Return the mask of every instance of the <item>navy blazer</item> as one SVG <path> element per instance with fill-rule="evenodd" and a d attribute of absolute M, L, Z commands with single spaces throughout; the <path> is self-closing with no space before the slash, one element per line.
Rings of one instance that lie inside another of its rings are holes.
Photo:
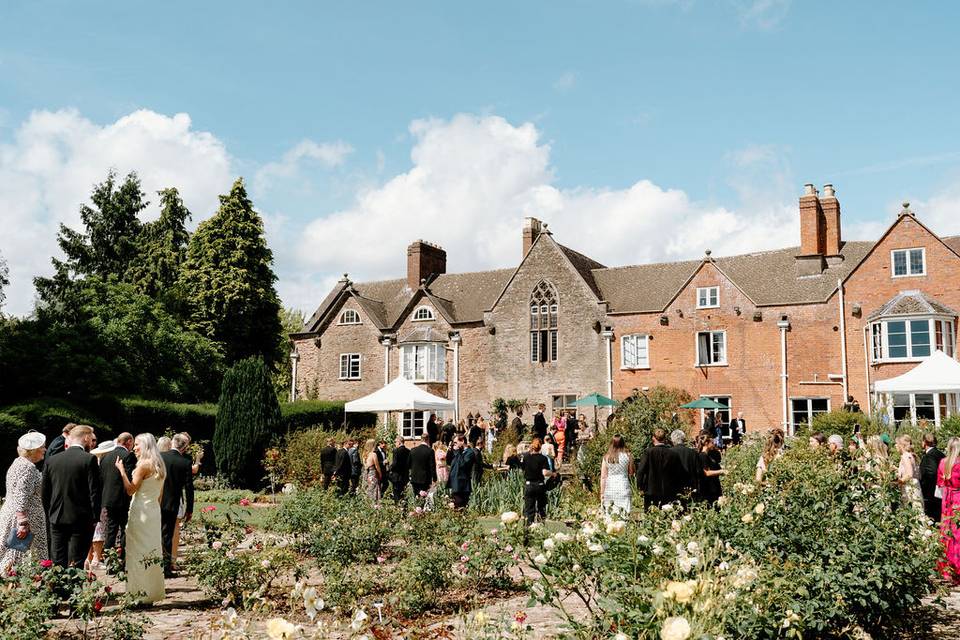
<path fill-rule="evenodd" d="M 453 453 L 450 463 L 449 486 L 451 493 L 458 494 L 469 494 L 472 490 L 472 481 L 473 467 L 475 463 L 475 449 L 468 447 L 463 449 L 451 450 Z"/>

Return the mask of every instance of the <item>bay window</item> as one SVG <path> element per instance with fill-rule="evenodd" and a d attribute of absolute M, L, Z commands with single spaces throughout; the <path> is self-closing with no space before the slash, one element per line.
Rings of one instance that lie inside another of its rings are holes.
<path fill-rule="evenodd" d="M 955 343 L 953 320 L 930 318 L 910 319 L 891 319 L 873 322 L 870 329 L 873 362 L 920 359 L 930 356 L 935 348 L 940 350 L 950 357 L 954 357 Z"/>
<path fill-rule="evenodd" d="M 400 363 L 401 369 L 400 373 L 403 378 L 416 382 L 446 382 L 446 349 L 442 343 L 414 343 L 400 345 Z"/>

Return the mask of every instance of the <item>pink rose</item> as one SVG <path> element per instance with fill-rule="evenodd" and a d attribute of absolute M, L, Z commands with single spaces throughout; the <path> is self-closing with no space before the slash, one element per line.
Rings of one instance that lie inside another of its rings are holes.
<path fill-rule="evenodd" d="M 217 507 L 214 505 L 207 505 L 201 509 L 201 512 L 206 513 L 216 511 Z"/>
<path fill-rule="evenodd" d="M 244 506 L 245 507 L 250 505 L 251 504 L 250 500 L 246 498 L 242 498 L 239 502 L 240 506 Z"/>
<path fill-rule="evenodd" d="M 426 491 L 422 490 L 419 492 L 419 496 L 422 498 L 424 498 L 428 496 L 428 494 Z"/>
<path fill-rule="evenodd" d="M 465 551 L 468 549 L 469 545 L 468 541 L 461 544 L 461 550 Z"/>
<path fill-rule="evenodd" d="M 382 556 L 377 556 L 376 560 L 378 564 L 383 564 L 386 560 L 386 558 Z"/>

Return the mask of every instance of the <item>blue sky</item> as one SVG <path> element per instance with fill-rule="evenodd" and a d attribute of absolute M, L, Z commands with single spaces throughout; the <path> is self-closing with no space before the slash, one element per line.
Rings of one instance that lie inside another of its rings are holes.
<path fill-rule="evenodd" d="M 244 175 L 266 220 L 285 302 L 309 311 L 340 273 L 373 278 L 401 274 L 405 244 L 419 236 L 438 241 L 451 252 L 450 270 L 506 266 L 518 258 L 520 217 L 535 214 L 550 222 L 559 239 L 609 264 L 692 257 L 709 248 L 721 254 L 795 244 L 796 198 L 805 182 L 836 184 L 847 237 L 874 237 L 890 222 L 901 200 L 910 199 L 920 217 L 942 233 L 960 233 L 960 58 L 955 36 L 960 6 L 953 3 L 847 3 L 776 0 L 644 0 L 597 2 L 166 2 L 34 2 L 7 0 L 0 6 L 0 222 L 13 231 L 0 244 L 13 276 L 5 311 L 26 314 L 31 306 L 30 277 L 48 265 L 57 221 L 75 222 L 77 205 L 108 167 L 139 170 L 147 187 L 180 186 L 198 221 L 208 215 L 233 176 Z"/>

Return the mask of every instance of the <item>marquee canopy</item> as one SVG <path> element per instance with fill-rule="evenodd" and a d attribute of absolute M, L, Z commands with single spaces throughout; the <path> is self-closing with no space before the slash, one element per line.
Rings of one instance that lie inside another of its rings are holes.
<path fill-rule="evenodd" d="M 937 349 L 934 354 L 906 373 L 890 379 L 877 381 L 874 385 L 874 391 L 881 393 L 913 393 L 960 392 L 960 363 Z"/>
<path fill-rule="evenodd" d="M 398 377 L 381 389 L 369 395 L 346 403 L 345 412 L 377 412 L 400 411 L 454 411 L 454 402 L 432 394 L 418 387 L 412 382 L 402 377 Z"/>

